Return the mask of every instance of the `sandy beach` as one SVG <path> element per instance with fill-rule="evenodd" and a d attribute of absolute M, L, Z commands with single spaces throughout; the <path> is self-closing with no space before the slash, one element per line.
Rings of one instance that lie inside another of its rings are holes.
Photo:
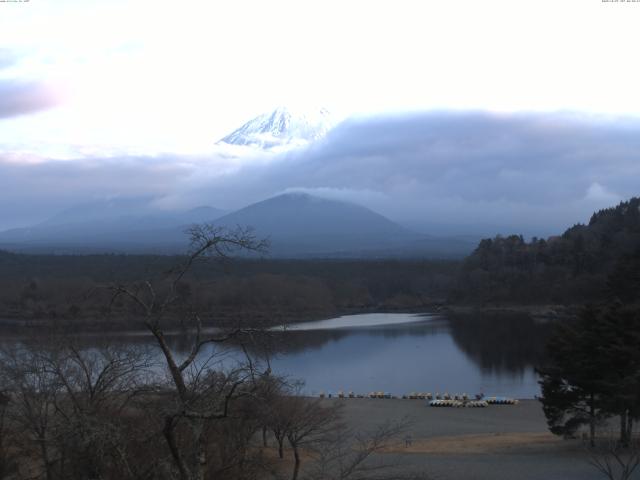
<path fill-rule="evenodd" d="M 549 434 L 541 406 L 536 400 L 525 400 L 516 405 L 490 406 L 486 408 L 430 408 L 424 400 L 378 399 L 325 400 L 344 403 L 345 420 L 355 429 L 366 431 L 387 420 L 407 418 L 410 424 L 408 433 L 412 443 L 407 446 L 403 441 L 383 454 L 399 464 L 403 470 L 427 472 L 431 478 L 442 480 L 464 479 L 489 480 L 537 479 L 554 480 L 595 480 L 603 477 L 588 463 L 581 441 L 565 441 Z"/>

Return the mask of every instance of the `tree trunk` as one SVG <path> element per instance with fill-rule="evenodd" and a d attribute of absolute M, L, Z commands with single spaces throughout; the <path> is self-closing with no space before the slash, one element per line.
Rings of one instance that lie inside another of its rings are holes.
<path fill-rule="evenodd" d="M 297 446 L 296 445 L 292 445 L 294 453 L 294 457 L 295 461 L 293 473 L 292 478 L 292 480 L 297 480 L 299 472 L 300 464 L 300 458 Z"/>
<path fill-rule="evenodd" d="M 204 480 L 205 478 L 207 464 L 206 445 L 206 441 L 204 437 L 204 420 L 198 418 L 190 420 L 190 425 L 193 435 L 195 446 L 193 464 L 193 480 Z"/>
<path fill-rule="evenodd" d="M 51 463 L 49 459 L 48 450 L 46 443 L 46 439 L 41 437 L 40 442 L 40 447 L 43 463 L 45 468 L 46 478 L 48 480 L 53 480 L 54 475 L 53 474 Z"/>
<path fill-rule="evenodd" d="M 592 393 L 590 396 L 590 413 L 589 411 L 590 417 L 590 446 L 593 447 L 595 446 L 595 440 L 596 422 L 595 413 L 594 396 Z"/>
<path fill-rule="evenodd" d="M 282 459 L 283 459 L 283 447 L 284 439 L 278 438 L 277 437 L 278 445 L 278 450 L 279 458 Z"/>
<path fill-rule="evenodd" d="M 268 427 L 264 426 L 262 428 L 262 433 L 263 447 L 267 447 L 268 446 L 267 437 L 267 428 Z"/>
<path fill-rule="evenodd" d="M 180 399 L 184 401 L 187 393 L 187 389 L 185 383 L 182 372 L 177 365 L 170 348 L 162 332 L 152 326 L 151 324 L 147 323 L 147 327 L 157 340 L 157 341 L 166 360 L 167 366 L 177 390 Z"/>
<path fill-rule="evenodd" d="M 624 410 L 620 416 L 620 442 L 623 447 L 628 447 L 629 443 L 629 437 L 627 417 L 627 410 Z"/>
<path fill-rule="evenodd" d="M 174 425 L 172 417 L 166 417 L 163 432 L 173 458 L 179 470 L 181 480 L 191 480 L 189 473 L 176 442 L 174 434 Z"/>

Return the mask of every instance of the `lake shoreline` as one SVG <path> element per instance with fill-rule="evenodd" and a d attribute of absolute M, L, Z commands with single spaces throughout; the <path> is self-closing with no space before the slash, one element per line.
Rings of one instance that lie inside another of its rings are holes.
<path fill-rule="evenodd" d="M 436 314 L 453 314 L 462 315 L 485 314 L 523 314 L 542 321 L 562 320 L 575 317 L 582 306 L 577 305 L 555 305 L 551 304 L 533 305 L 509 305 L 503 304 L 487 305 L 459 304 L 436 302 L 421 305 L 403 306 L 382 305 L 339 309 L 335 311 L 301 312 L 297 314 L 290 312 L 285 314 L 278 321 L 264 324 L 268 327 L 285 324 L 299 324 L 351 315 L 359 315 L 377 313 Z M 134 320 L 94 319 L 84 320 L 59 318 L 55 319 L 47 318 L 0 318 L 0 334 L 5 335 L 23 336 L 34 334 L 67 334 L 71 332 L 78 334 L 124 333 L 134 335 L 147 331 L 141 321 Z M 176 319 L 168 324 L 168 329 L 177 331 L 180 327 L 180 321 Z M 232 318 L 232 312 L 224 312 L 216 318 L 224 320 Z M 261 319 L 268 318 L 268 312 L 258 312 L 255 316 Z M 218 326 L 210 322 L 205 322 L 206 328 L 213 328 Z"/>
<path fill-rule="evenodd" d="M 562 320 L 575 317 L 583 306 L 579 305 L 545 304 L 523 305 L 509 305 L 505 304 L 485 305 L 449 304 L 445 304 L 437 311 L 443 313 L 472 315 L 470 314 L 523 314 L 537 320 Z"/>
<path fill-rule="evenodd" d="M 86 334 L 117 333 L 129 333 L 133 334 L 147 331 L 143 324 L 140 320 L 101 320 L 92 319 L 88 320 L 39 318 L 22 319 L 16 318 L 0 318 L 0 333 L 7 334 L 23 335 L 36 332 L 40 334 L 55 333 L 62 334 L 71 332 Z M 265 322 L 263 326 L 268 327 L 286 324 L 300 324 L 344 316 L 378 313 L 437 314 L 440 308 L 436 305 L 428 305 L 408 307 L 393 307 L 389 305 L 377 307 L 348 308 L 332 311 L 289 313 L 283 315 L 277 320 L 273 322 Z M 167 323 L 167 329 L 176 330 L 181 326 L 178 318 Z M 215 317 L 224 321 L 233 318 L 233 312 L 225 312 Z M 261 320 L 268 316 L 268 312 L 260 312 L 253 315 Z M 214 328 L 220 326 L 205 320 L 203 325 L 207 328 Z"/>

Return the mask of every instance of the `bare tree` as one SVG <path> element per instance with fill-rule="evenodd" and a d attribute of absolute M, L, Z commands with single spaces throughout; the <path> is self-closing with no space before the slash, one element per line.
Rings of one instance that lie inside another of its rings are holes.
<path fill-rule="evenodd" d="M 15 448 L 21 451 L 22 465 L 34 465 L 33 457 L 41 461 L 30 469 L 29 477 L 62 478 L 101 478 L 108 474 L 117 474 L 118 478 L 139 478 L 140 462 L 132 462 L 127 447 L 128 435 L 122 422 L 124 411 L 132 397 L 141 390 L 136 387 L 139 377 L 146 373 L 148 358 L 143 350 L 108 346 L 80 349 L 70 340 L 51 339 L 47 342 L 24 344 L 3 352 L 0 358 L 0 374 L 8 392 L 7 418 L 15 440 Z"/>
<path fill-rule="evenodd" d="M 92 477 L 99 478 L 107 472 L 117 473 L 119 478 L 137 478 L 144 469 L 145 462 L 133 461 L 127 449 L 129 433 L 123 426 L 121 420 L 134 397 L 146 392 L 142 385 L 149 380 L 150 353 L 141 347 L 117 347 L 107 344 L 82 350 L 72 340 L 66 339 L 64 343 L 41 355 L 50 373 L 58 378 L 62 386 L 62 395 L 56 399 L 56 413 L 61 419 L 64 426 L 59 433 L 58 448 L 69 466 L 65 475 L 80 478 Z"/>
<path fill-rule="evenodd" d="M 640 464 L 640 441 L 636 439 L 629 440 L 628 445 L 624 445 L 619 441 L 612 437 L 605 439 L 595 446 L 586 448 L 589 463 L 606 478 L 610 480 L 630 480 Z"/>
<path fill-rule="evenodd" d="M 0 390 L 0 478 L 6 478 L 15 471 L 16 466 L 14 460 L 9 452 L 8 445 L 9 445 L 8 438 L 9 432 L 7 426 L 7 410 L 10 400 L 9 396 Z"/>
<path fill-rule="evenodd" d="M 265 418 L 265 423 L 273 434 L 278 446 L 278 455 L 280 459 L 284 459 L 284 445 L 289 427 L 290 419 L 286 406 L 286 397 L 280 394 L 278 394 L 271 397 L 268 403 L 265 403 L 263 414 Z M 266 442 L 263 434 L 263 444 Z"/>
<path fill-rule="evenodd" d="M 28 458 L 34 456 L 40 460 L 33 469 L 37 472 L 43 472 L 44 477 L 48 480 L 56 479 L 56 466 L 61 458 L 54 446 L 60 427 L 55 408 L 62 386 L 58 378 L 50 373 L 43 358 L 34 351 L 20 347 L 14 347 L 1 353 L 0 360 L 0 372 L 3 384 L 9 393 L 11 404 L 7 410 L 7 417 L 15 430 L 23 433 L 15 447 L 21 451 L 21 457 Z"/>
<path fill-rule="evenodd" d="M 255 328 L 242 325 L 229 326 L 205 333 L 200 314 L 182 303 L 180 293 L 184 279 L 198 261 L 210 255 L 221 260 L 238 250 L 263 252 L 267 245 L 265 241 L 257 239 L 250 229 L 228 230 L 210 225 L 200 225 L 190 229 L 191 249 L 184 262 L 169 273 L 161 291 L 150 280 L 131 285 L 117 285 L 112 288 L 114 301 L 121 297 L 128 299 L 141 316 L 144 326 L 152 335 L 163 356 L 170 379 L 170 388 L 173 393 L 172 406 L 164 411 L 163 433 L 180 480 L 203 480 L 209 467 L 206 436 L 208 423 L 229 417 L 231 400 L 240 395 L 247 395 L 247 385 L 255 379 L 254 364 L 250 362 L 229 372 L 219 366 L 212 368 L 211 357 L 203 362 L 199 357 L 205 346 L 222 344 L 233 339 L 240 340 L 251 336 Z M 183 359 L 173 350 L 166 337 L 166 328 L 175 323 L 176 315 L 180 316 L 180 323 L 193 334 L 187 354 Z"/>
<path fill-rule="evenodd" d="M 325 440 L 328 435 L 338 427 L 342 405 L 337 403 L 326 406 L 322 404 L 321 400 L 313 400 L 300 396 L 288 396 L 282 398 L 281 406 L 284 410 L 284 414 L 288 419 L 286 430 L 286 437 L 293 451 L 294 457 L 294 468 L 291 480 L 298 480 L 301 463 L 300 449 L 306 446 L 311 447 Z"/>
<path fill-rule="evenodd" d="M 383 456 L 388 448 L 395 446 L 400 441 L 401 435 L 405 433 L 409 425 L 409 419 L 404 419 L 397 421 L 389 421 L 381 424 L 372 431 L 368 432 L 356 432 L 342 424 L 338 424 L 338 428 L 333 429 L 324 439 L 323 443 L 315 450 L 316 456 L 304 478 L 308 480 L 362 480 L 374 478 L 380 480 L 425 480 L 430 477 L 424 472 L 407 472 L 405 468 L 399 468 L 397 463 Z"/>
<path fill-rule="evenodd" d="M 286 425 L 287 420 L 283 414 L 283 409 L 279 407 L 283 392 L 287 390 L 289 386 L 283 378 L 272 375 L 270 366 L 259 378 L 258 381 L 259 386 L 257 398 L 257 412 L 260 424 L 263 447 L 268 447 L 268 431 L 272 432 L 278 443 L 279 458 L 283 459 L 283 447 L 286 436 Z"/>

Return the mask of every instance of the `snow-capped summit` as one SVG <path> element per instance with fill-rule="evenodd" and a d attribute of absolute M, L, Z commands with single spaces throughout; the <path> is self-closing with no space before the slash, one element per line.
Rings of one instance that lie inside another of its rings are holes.
<path fill-rule="evenodd" d="M 285 107 L 279 107 L 271 112 L 263 114 L 251 120 L 219 141 L 232 145 L 251 146 L 266 149 L 281 147 L 287 148 L 305 145 L 323 137 L 334 126 L 335 122 L 329 112 L 323 108 L 298 112 Z"/>

